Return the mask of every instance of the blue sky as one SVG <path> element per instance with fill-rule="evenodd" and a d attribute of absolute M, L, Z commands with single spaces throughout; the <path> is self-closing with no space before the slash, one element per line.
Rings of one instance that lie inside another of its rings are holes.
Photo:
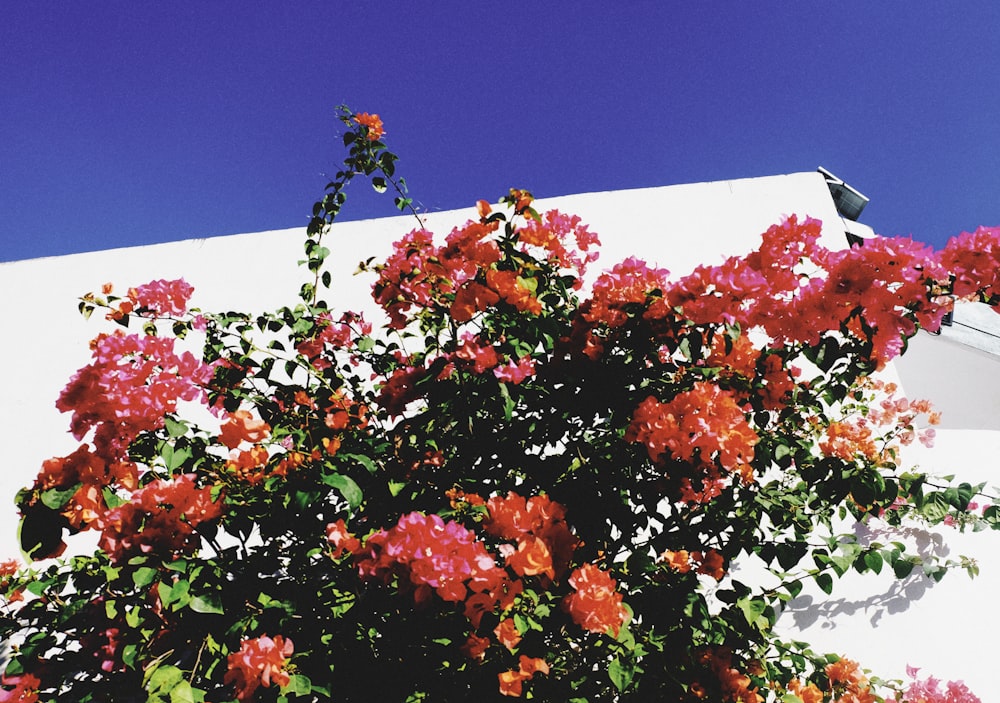
<path fill-rule="evenodd" d="M 981 224 L 1000 226 L 1000 4 L 993 2 L 690 3 L 670 2 L 399 2 L 193 3 L 78 2 L 32 3 L 16 1 L 5 6 L 0 37 L 0 262 L 136 244 L 301 226 L 341 156 L 332 108 L 341 103 L 383 116 L 389 142 L 417 200 L 429 211 L 463 207 L 518 186 L 543 196 L 808 171 L 822 164 L 872 199 L 862 219 L 884 234 L 904 234 L 933 243 Z M 359 188 L 349 193 L 345 219 L 394 214 L 391 201 Z"/>

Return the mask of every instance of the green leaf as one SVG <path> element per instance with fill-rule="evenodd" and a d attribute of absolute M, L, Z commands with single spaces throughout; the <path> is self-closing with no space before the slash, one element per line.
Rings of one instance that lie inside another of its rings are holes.
<path fill-rule="evenodd" d="M 134 581 L 136 588 L 143 589 L 150 584 L 151 584 L 158 574 L 158 570 L 151 567 L 141 567 L 132 574 L 133 583 Z"/>
<path fill-rule="evenodd" d="M 47 507 L 53 510 L 61 510 L 82 485 L 81 483 L 77 483 L 70 487 L 65 489 L 52 488 L 41 493 L 40 497 L 43 504 Z"/>
<path fill-rule="evenodd" d="M 134 629 L 139 627 L 141 620 L 141 608 L 135 607 L 126 611 L 125 618 L 126 624 L 130 627 Z"/>
<path fill-rule="evenodd" d="M 157 590 L 159 598 L 164 606 L 176 611 L 187 606 L 191 602 L 190 587 L 190 583 L 186 580 L 180 579 L 171 586 L 161 581 L 157 585 Z"/>
<path fill-rule="evenodd" d="M 149 676 L 147 684 L 147 688 L 150 692 L 155 693 L 160 692 L 165 693 L 171 690 L 177 685 L 183 681 L 183 673 L 179 668 L 169 665 L 163 665 L 155 668 Z"/>
<path fill-rule="evenodd" d="M 940 522 L 948 514 L 949 508 L 946 496 L 942 493 L 933 493 L 926 496 L 926 502 L 919 511 L 931 522 Z"/>
<path fill-rule="evenodd" d="M 307 676 L 300 674 L 294 674 L 290 676 L 289 683 L 285 686 L 281 687 L 281 693 L 286 694 L 291 693 L 297 696 L 305 696 L 312 693 L 312 685 L 311 681 Z"/>
<path fill-rule="evenodd" d="M 766 604 L 764 601 L 756 599 L 741 599 L 736 603 L 743 613 L 747 623 L 753 625 L 764 611 Z"/>
<path fill-rule="evenodd" d="M 196 612 L 210 614 L 225 614 L 221 604 L 221 599 L 218 594 L 206 594 L 192 597 L 189 604 L 190 609 Z"/>
<path fill-rule="evenodd" d="M 907 577 L 911 573 L 914 566 L 913 562 L 901 559 L 893 564 L 893 570 L 897 579 L 902 579 Z"/>
<path fill-rule="evenodd" d="M 170 690 L 170 703 L 203 703 L 205 696 L 203 691 L 194 688 L 186 681 L 183 680 Z"/>
<path fill-rule="evenodd" d="M 801 580 L 795 579 L 797 580 L 790 581 L 783 584 L 786 590 L 792 598 L 797 597 L 802 590 L 803 586 Z"/>
<path fill-rule="evenodd" d="M 867 568 L 876 573 L 880 573 L 883 566 L 883 557 L 878 551 L 869 551 L 864 556 L 864 563 Z"/>
<path fill-rule="evenodd" d="M 352 509 L 356 509 L 361 503 L 363 499 L 363 494 L 360 488 L 355 481 L 346 475 L 338 474 L 328 474 L 323 476 L 323 482 L 327 485 L 334 488 L 339 491 Z"/>
<path fill-rule="evenodd" d="M 387 186 L 385 178 L 381 177 L 374 177 L 370 180 L 375 191 L 379 193 L 383 193 L 387 190 Z"/>
<path fill-rule="evenodd" d="M 373 474 L 378 471 L 378 467 L 370 457 L 361 454 L 345 453 L 342 456 L 353 460 L 365 467 L 368 472 Z"/>
<path fill-rule="evenodd" d="M 102 494 L 104 498 L 105 502 L 109 509 L 113 509 L 129 501 L 120 496 L 113 490 L 109 487 L 102 488 Z"/>
<path fill-rule="evenodd" d="M 628 667 L 623 665 L 620 658 L 614 658 L 607 669 L 612 683 L 619 692 L 624 692 L 631 681 L 634 673 L 633 667 Z"/>
<path fill-rule="evenodd" d="M 165 423 L 165 428 L 169 436 L 175 438 L 180 437 L 186 434 L 189 426 L 184 422 L 169 416 L 164 417 Z"/>
<path fill-rule="evenodd" d="M 827 595 L 831 594 L 833 586 L 833 580 L 831 575 L 827 573 L 818 573 L 815 578 L 816 583 Z"/>
<path fill-rule="evenodd" d="M 65 517 L 48 509 L 42 504 L 23 508 L 24 516 L 18 524 L 18 532 L 17 537 L 23 551 L 32 559 L 47 558 L 60 550 L 64 527 L 68 527 L 68 522 Z"/>
<path fill-rule="evenodd" d="M 160 453 L 168 470 L 172 471 L 185 465 L 188 460 L 192 458 L 193 454 L 190 448 L 184 447 L 179 448 L 165 443 Z"/>

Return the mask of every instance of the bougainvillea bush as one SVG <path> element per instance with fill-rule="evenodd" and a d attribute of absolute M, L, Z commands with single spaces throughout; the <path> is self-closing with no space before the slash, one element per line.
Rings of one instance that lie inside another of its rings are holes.
<path fill-rule="evenodd" d="M 858 248 L 830 251 L 819 246 L 820 222 L 794 216 L 768 229 L 752 254 L 677 277 L 632 257 L 595 274 L 599 237 L 572 214 L 534 211 L 530 194 L 515 189 L 493 206 L 481 200 L 470 220 L 441 239 L 416 222 L 385 261 L 363 263 L 385 321 L 333 308 L 322 297 L 331 280 L 323 262 L 338 245 L 329 227 L 345 202 L 348 182 L 363 176 L 415 215 L 377 116 L 342 111 L 346 163 L 313 211 L 298 303 L 271 313 L 202 312 L 188 306 L 198 296 L 184 281 L 156 281 L 118 293 L 110 286 L 82 298 L 80 308 L 110 321 L 91 343 L 92 361 L 74 375 L 57 401 L 81 447 L 68 456 L 51 458 L 18 497 L 27 566 L 2 565 L 3 635 L 9 643 L 0 701 L 488 701 L 517 696 L 542 701 L 926 701 L 978 701 L 960 682 L 880 682 L 844 653 L 824 655 L 773 634 L 780 608 L 810 582 L 828 594 L 845 571 L 941 574 L 954 564 L 911 552 L 903 542 L 859 543 L 851 521 L 996 526 L 998 510 L 971 505 L 983 487 L 938 483 L 900 464 L 901 445 L 931 439 L 935 413 L 874 376 L 920 328 L 934 330 L 956 296 L 996 302 L 1000 230 L 978 230 L 935 252 L 909 240 L 875 239 Z M 89 532 L 94 553 L 61 558 L 68 539 Z M 735 563 L 757 564 L 772 576 L 744 584 L 732 572 Z"/>

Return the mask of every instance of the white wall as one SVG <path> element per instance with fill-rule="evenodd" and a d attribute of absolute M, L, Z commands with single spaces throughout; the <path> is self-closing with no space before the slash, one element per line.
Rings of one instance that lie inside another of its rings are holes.
<path fill-rule="evenodd" d="M 0 424 L 7 436 L 4 472 L 0 476 L 0 559 L 16 554 L 16 518 L 11 501 L 18 488 L 31 482 L 43 459 L 67 454 L 77 446 L 67 432 L 68 418 L 59 414 L 52 404 L 71 374 L 90 360 L 86 342 L 108 326 L 96 316 L 88 324 L 76 313 L 76 297 L 113 281 L 119 291 L 156 278 L 184 278 L 196 287 L 192 304 L 207 310 L 261 310 L 294 303 L 305 272 L 295 264 L 301 257 L 302 228 L 0 264 L 0 317 L 7 326 L 0 349 Z M 595 266 L 605 268 L 630 255 L 639 255 L 682 276 L 699 263 L 716 264 L 728 255 L 745 253 L 756 245 L 758 234 L 787 215 L 813 216 L 824 221 L 823 244 L 831 249 L 843 246 L 843 226 L 820 173 L 803 173 L 774 177 L 567 196 L 536 203 L 540 211 L 554 207 L 579 215 L 603 238 L 602 257 Z M 889 585 L 862 580 L 835 592 L 836 600 L 812 606 L 781 623 L 787 628 L 800 623 L 821 648 L 845 653 L 880 671 L 901 676 L 907 662 L 925 667 L 946 678 L 965 678 L 989 702 L 991 650 L 979 648 L 972 631 L 1000 631 L 1000 611 L 990 609 L 988 600 L 1000 585 L 1000 562 L 994 557 L 984 560 L 982 579 L 971 584 L 958 573 L 926 592 L 920 602 L 910 602 L 910 593 L 926 589 L 918 582 L 881 603 L 869 597 Z M 335 307 L 372 310 L 369 279 L 351 276 L 360 260 L 389 253 L 391 243 L 417 224 L 412 218 L 397 217 L 336 225 L 328 240 L 335 287 L 327 298 Z M 962 475 L 974 470 L 988 476 L 1000 448 L 1000 432 L 942 431 L 937 452 L 920 460 Z M 958 415 L 949 427 L 997 428 L 994 359 L 976 359 L 970 387 L 927 388 L 944 397 L 951 410 L 951 396 L 987 398 L 984 411 Z M 958 370 L 954 378 L 963 378 L 963 350 L 923 350 L 919 339 L 914 347 L 915 366 L 939 367 L 942 353 Z M 442 237 L 452 227 L 475 215 L 471 209 L 428 215 L 427 226 Z M 1000 542 L 992 535 L 976 535 L 968 552 L 1000 556 Z M 957 550 L 960 541 L 955 534 L 947 540 Z"/>

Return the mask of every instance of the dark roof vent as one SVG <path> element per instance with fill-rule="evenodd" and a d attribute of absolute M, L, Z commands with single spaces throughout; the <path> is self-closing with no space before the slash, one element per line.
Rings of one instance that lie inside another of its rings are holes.
<path fill-rule="evenodd" d="M 857 221 L 868 202 L 868 198 L 824 168 L 820 167 L 816 170 L 824 176 L 837 210 L 840 215 L 850 220 Z"/>
<path fill-rule="evenodd" d="M 858 235 L 847 232 L 846 236 L 849 248 L 859 247 L 863 246 L 865 239 Z"/>

